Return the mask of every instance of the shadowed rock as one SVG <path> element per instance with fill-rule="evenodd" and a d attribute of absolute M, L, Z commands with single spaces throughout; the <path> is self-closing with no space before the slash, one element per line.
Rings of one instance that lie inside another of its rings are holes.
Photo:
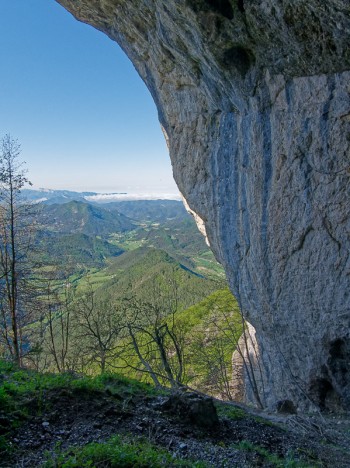
<path fill-rule="evenodd" d="M 174 415 L 185 423 L 190 423 L 205 428 L 214 428 L 219 422 L 217 412 L 212 399 L 208 397 L 204 397 L 194 393 L 182 393 L 178 392 L 166 398 L 159 406 L 161 410 Z"/>

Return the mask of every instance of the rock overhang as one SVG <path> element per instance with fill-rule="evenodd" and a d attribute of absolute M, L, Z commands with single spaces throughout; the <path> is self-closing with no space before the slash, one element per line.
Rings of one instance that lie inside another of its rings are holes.
<path fill-rule="evenodd" d="M 348 0 L 331 0 L 327 2 L 295 0 L 179 0 L 175 1 L 119 0 L 57 0 L 80 20 L 97 28 L 119 43 L 132 61 L 148 87 L 158 108 L 159 119 L 167 134 L 175 179 L 189 206 L 202 220 L 213 251 L 226 270 L 231 287 L 241 305 L 244 314 L 256 328 L 261 364 L 261 389 L 266 405 L 272 406 L 279 400 L 288 399 L 300 407 L 308 406 L 349 408 L 350 366 L 345 357 L 349 341 L 350 299 L 349 221 L 350 113 L 349 83 L 350 79 L 350 6 Z M 334 353 L 334 343 L 340 343 L 342 352 Z"/>

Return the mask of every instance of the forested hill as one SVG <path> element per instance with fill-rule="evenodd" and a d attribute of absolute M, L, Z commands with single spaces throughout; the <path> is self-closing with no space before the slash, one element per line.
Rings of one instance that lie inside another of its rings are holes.
<path fill-rule="evenodd" d="M 222 281 L 207 278 L 187 268 L 164 251 L 157 249 L 142 247 L 135 250 L 127 252 L 111 260 L 110 265 L 106 271 L 111 278 L 102 284 L 96 292 L 99 298 L 113 301 L 121 297 L 130 296 L 142 301 L 150 301 L 157 303 L 162 295 L 174 298 L 177 302 L 177 309 L 182 310 L 195 304 L 224 284 Z"/>
<path fill-rule="evenodd" d="M 92 268 L 108 267 L 115 256 L 123 255 L 123 262 L 129 262 L 143 253 L 141 262 L 145 260 L 145 249 L 153 249 L 165 252 L 176 262 L 198 276 L 224 279 L 223 271 L 220 265 L 216 262 L 203 237 L 199 232 L 192 216 L 187 213 L 181 202 L 168 200 L 130 201 L 101 204 L 73 200 L 66 203 L 52 204 L 38 203 L 38 219 L 39 229 L 37 233 L 37 250 L 40 254 L 42 263 L 60 268 L 67 267 L 70 273 L 73 271 L 81 273 Z M 123 252 L 133 251 L 141 247 L 145 248 L 138 253 L 123 254 Z"/>
<path fill-rule="evenodd" d="M 182 202 L 174 200 L 139 200 L 135 201 L 120 201 L 101 205 L 106 209 L 124 214 L 126 216 L 142 223 L 146 222 L 161 223 L 171 220 L 179 220 L 190 219 L 192 218 L 186 210 Z"/>
<path fill-rule="evenodd" d="M 121 255 L 124 251 L 119 247 L 105 240 L 92 236 L 80 233 L 70 234 L 63 234 L 59 235 L 50 233 L 45 233 L 41 236 L 39 251 L 40 249 L 42 263 L 49 266 L 56 266 L 73 272 L 82 268 L 100 268 L 105 265 L 106 259 Z"/>
<path fill-rule="evenodd" d="M 135 228 L 135 224 L 128 218 L 124 215 L 118 212 L 111 212 L 100 207 L 87 203 L 79 201 L 71 201 L 64 204 L 43 205 L 40 215 L 40 221 L 43 226 L 51 231 L 68 234 L 79 233 L 98 236 L 108 236 L 114 232 L 124 232 L 129 231 Z"/>

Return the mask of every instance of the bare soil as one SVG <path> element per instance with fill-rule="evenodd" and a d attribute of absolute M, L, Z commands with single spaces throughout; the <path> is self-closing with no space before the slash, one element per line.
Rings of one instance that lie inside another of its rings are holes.
<path fill-rule="evenodd" d="M 256 412 L 233 404 L 221 406 L 219 422 L 206 427 L 188 418 L 188 414 L 181 414 L 181 410 L 177 411 L 169 410 L 169 396 L 135 396 L 123 397 L 103 391 L 87 391 L 76 389 L 57 389 L 48 392 L 38 407 L 38 400 L 27 401 L 26 405 L 32 408 L 32 415 L 15 430 L 12 441 L 13 449 L 13 457 L 8 461 L 0 460 L 0 467 L 39 467 L 45 461 L 48 452 L 53 454 L 59 445 L 61 451 L 73 446 L 82 446 L 90 442 L 102 442 L 116 434 L 126 434 L 133 437 L 144 437 L 156 445 L 168 449 L 174 458 L 200 460 L 213 467 L 267 467 L 271 466 L 348 468 L 350 464 L 350 420 L 345 416 L 341 418 L 330 415 L 317 417 L 303 417 L 296 415 L 285 417 Z M 230 416 L 224 416 L 225 412 Z"/>

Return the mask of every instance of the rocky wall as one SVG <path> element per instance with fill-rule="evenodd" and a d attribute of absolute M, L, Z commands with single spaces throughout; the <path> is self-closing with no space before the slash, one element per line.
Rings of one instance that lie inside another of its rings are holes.
<path fill-rule="evenodd" d="M 169 146 L 175 180 L 189 206 L 203 222 L 208 239 L 216 257 L 224 266 L 233 292 L 239 300 L 244 315 L 255 328 L 262 372 L 262 399 L 265 405 L 273 408 L 278 400 L 288 399 L 300 408 L 315 408 L 341 410 L 350 408 L 350 258 L 349 254 L 350 210 L 350 4 L 348 0 L 152 0 L 56 0 L 78 19 L 104 32 L 124 49 L 153 96 Z"/>

